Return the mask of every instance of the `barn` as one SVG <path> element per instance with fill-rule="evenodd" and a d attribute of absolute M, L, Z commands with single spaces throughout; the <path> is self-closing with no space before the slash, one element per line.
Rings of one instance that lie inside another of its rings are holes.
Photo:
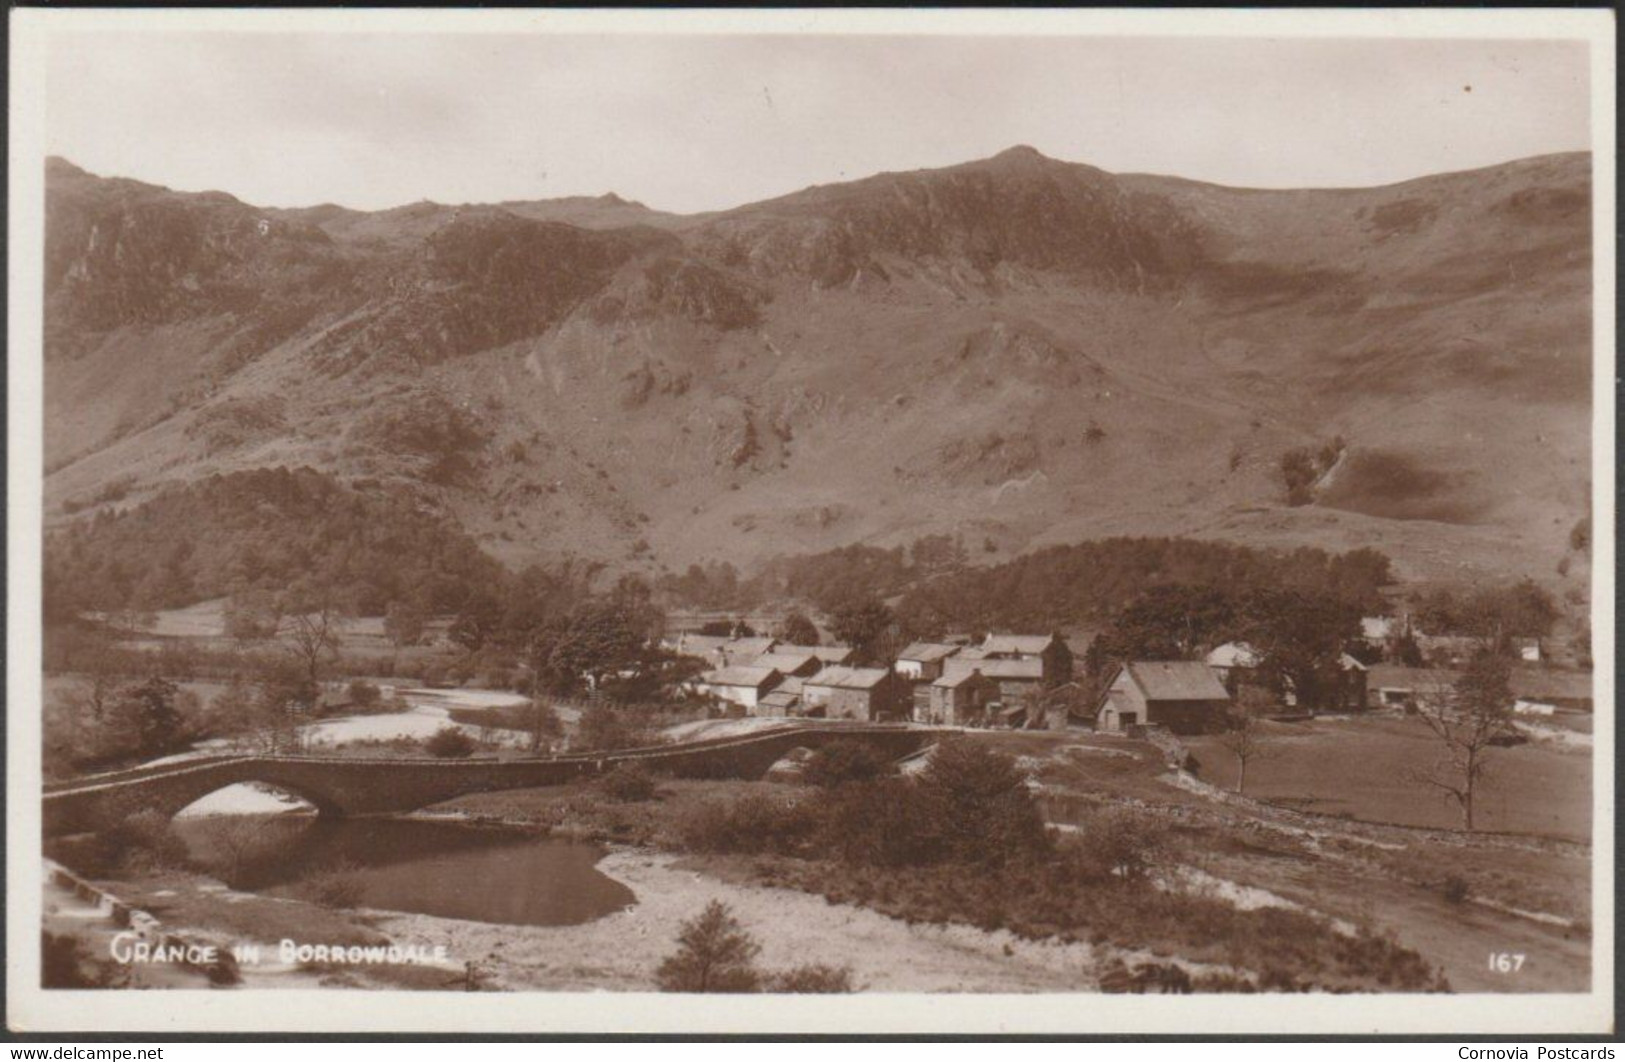
<path fill-rule="evenodd" d="M 1137 725 L 1161 725 L 1177 733 L 1199 733 L 1216 729 L 1230 706 L 1230 696 L 1211 668 L 1201 661 L 1135 661 L 1119 665 L 1099 702 L 1096 713 L 1097 730 L 1122 731 Z"/>

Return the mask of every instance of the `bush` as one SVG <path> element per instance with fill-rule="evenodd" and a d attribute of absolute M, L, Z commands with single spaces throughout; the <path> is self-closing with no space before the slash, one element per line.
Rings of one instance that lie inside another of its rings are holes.
<path fill-rule="evenodd" d="M 941 861 L 949 856 L 943 829 L 943 809 L 918 784 L 902 778 L 886 778 L 868 782 L 852 782 L 823 792 L 816 803 L 816 842 L 820 852 L 848 864 L 868 866 L 918 866 Z"/>
<path fill-rule="evenodd" d="M 598 789 L 612 800 L 625 803 L 647 801 L 654 796 L 657 786 L 654 778 L 642 763 L 630 762 L 618 765 L 598 779 Z"/>
<path fill-rule="evenodd" d="M 1460 904 L 1466 901 L 1470 894 L 1470 885 L 1461 875 L 1451 874 L 1445 878 L 1441 885 L 1441 892 L 1445 900 L 1452 904 Z"/>
<path fill-rule="evenodd" d="M 850 993 L 857 990 L 849 967 L 835 967 L 824 964 L 807 964 L 770 975 L 764 987 L 769 991 L 783 993 L 822 994 Z"/>
<path fill-rule="evenodd" d="M 939 743 L 917 782 L 945 845 L 947 858 L 965 862 L 1001 863 L 1011 858 L 1047 851 L 1050 843 L 1041 812 L 1027 784 L 1029 778 L 1010 757 L 963 738 Z"/>
<path fill-rule="evenodd" d="M 111 829 L 106 832 L 105 842 L 113 851 L 118 862 L 127 869 L 146 870 L 184 868 L 190 861 L 186 845 L 175 831 L 170 817 L 156 810 L 141 810 L 125 816 Z"/>
<path fill-rule="evenodd" d="M 709 802 L 693 808 L 678 822 L 678 835 L 684 847 L 694 851 L 712 853 L 791 853 L 803 849 L 814 832 L 817 820 L 804 805 L 757 794 L 753 794 L 731 802 Z"/>
<path fill-rule="evenodd" d="M 869 744 L 849 739 L 835 741 L 816 750 L 806 764 L 803 773 L 804 780 L 811 784 L 829 788 L 848 782 L 869 781 L 891 772 L 891 765 L 884 755 Z"/>
<path fill-rule="evenodd" d="M 571 747 L 586 751 L 611 751 L 621 749 L 643 747 L 659 743 L 657 737 L 630 711 L 615 709 L 599 703 L 590 707 L 581 715 L 577 733 Z"/>
<path fill-rule="evenodd" d="M 82 989 L 115 987 L 128 978 L 128 970 L 101 963 L 73 936 L 44 931 L 41 940 L 41 974 L 40 987 L 47 989 Z"/>
<path fill-rule="evenodd" d="M 364 884 L 359 874 L 360 866 L 346 861 L 335 864 L 307 878 L 296 890 L 298 897 L 322 906 L 336 908 L 353 908 L 361 903 L 365 891 Z"/>
<path fill-rule="evenodd" d="M 448 726 L 440 729 L 424 741 L 424 748 L 430 755 L 441 758 L 466 758 L 475 751 L 475 743 L 458 727 Z"/>
<path fill-rule="evenodd" d="M 1152 816 L 1124 809 L 1110 809 L 1099 813 L 1081 825 L 1078 839 L 1062 845 L 1057 864 L 1078 880 L 1088 882 L 1145 880 L 1170 858 L 1170 837 L 1165 825 Z"/>
<path fill-rule="evenodd" d="M 357 679 L 349 683 L 347 690 L 349 698 L 355 707 L 364 710 L 378 705 L 381 700 L 381 692 L 377 686 L 364 680 Z"/>
<path fill-rule="evenodd" d="M 753 963 L 761 948 L 733 916 L 730 909 L 719 901 L 712 901 L 697 918 L 683 923 L 678 938 L 679 949 L 662 962 L 656 973 L 656 982 L 662 991 L 730 993 L 753 992 L 760 988 L 763 979 Z"/>

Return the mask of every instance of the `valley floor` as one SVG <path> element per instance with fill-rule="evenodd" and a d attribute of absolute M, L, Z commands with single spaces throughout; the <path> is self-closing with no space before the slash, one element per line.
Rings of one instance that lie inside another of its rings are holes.
<path fill-rule="evenodd" d="M 682 815 L 699 803 L 784 789 L 780 782 L 664 781 L 651 802 L 608 803 L 590 788 L 573 786 L 472 795 L 431 810 L 428 815 L 517 823 L 612 844 L 599 869 L 635 892 L 638 902 L 598 920 L 572 926 L 515 926 L 379 911 L 347 911 L 227 890 L 202 876 L 169 872 L 107 883 L 111 890 L 174 928 L 272 941 L 283 931 L 448 948 L 446 970 L 261 970 L 247 982 L 250 987 L 309 986 L 313 976 L 329 986 L 442 988 L 473 962 L 485 987 L 514 990 L 651 990 L 655 968 L 674 948 L 679 926 L 715 899 L 724 902 L 763 946 L 759 966 L 768 970 L 812 963 L 851 967 L 858 986 L 869 991 L 1016 992 L 1098 991 L 1102 972 L 1112 960 L 1180 962 L 1193 971 L 1221 972 L 1165 946 L 1155 955 L 1085 941 L 1027 940 L 1005 931 L 892 917 L 894 908 L 845 896 L 829 898 L 770 858 L 685 855 L 669 850 Z M 1155 812 L 1179 842 L 1178 887 L 1203 891 L 1238 907 L 1282 906 L 1307 912 L 1347 932 L 1359 927 L 1390 936 L 1442 970 L 1454 992 L 1583 992 L 1590 982 L 1590 845 L 1554 837 L 1478 834 L 1362 822 L 1238 798 L 1191 776 L 1170 771 L 1152 746 L 1109 735 L 985 732 L 976 737 L 1019 758 L 1035 777 L 1047 818 L 1061 830 L 1105 805 Z M 1496 973 L 1489 956 L 1504 951 L 1526 956 L 1518 973 Z M 1589 789 L 1588 757 L 1568 751 L 1574 785 Z M 1466 883 L 1466 897 L 1449 895 L 1451 878 Z"/>

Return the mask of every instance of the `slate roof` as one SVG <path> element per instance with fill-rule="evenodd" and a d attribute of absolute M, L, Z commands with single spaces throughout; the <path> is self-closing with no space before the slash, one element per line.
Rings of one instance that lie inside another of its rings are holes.
<path fill-rule="evenodd" d="M 979 669 L 985 677 L 995 679 L 1028 680 L 1038 681 L 1043 678 L 1044 661 L 1036 658 L 1030 659 L 965 658 L 958 656 L 945 660 L 944 674 L 957 676 Z"/>
<path fill-rule="evenodd" d="M 744 666 L 730 666 L 706 673 L 702 678 L 706 684 L 716 686 L 739 686 L 759 689 L 766 685 L 770 685 L 780 677 L 779 672 L 772 668 Z"/>
<path fill-rule="evenodd" d="M 1229 700 L 1228 692 L 1206 663 L 1195 661 L 1137 661 L 1125 665 L 1149 701 L 1190 701 Z"/>
<path fill-rule="evenodd" d="M 980 673 L 978 669 L 972 668 L 963 670 L 953 674 L 945 674 L 931 683 L 933 687 L 948 689 L 958 688 L 972 679 L 972 677 Z M 986 674 L 982 674 L 983 679 L 987 678 Z"/>
<path fill-rule="evenodd" d="M 989 634 L 983 641 L 981 648 L 985 653 L 1017 653 L 1035 655 L 1040 654 L 1049 648 L 1056 640 L 1055 635 L 1033 635 Z"/>
<path fill-rule="evenodd" d="M 785 652 L 781 650 L 764 654 L 751 661 L 749 666 L 772 668 L 786 675 L 798 671 L 810 662 L 821 663 L 818 658 L 810 654 Z"/>
<path fill-rule="evenodd" d="M 917 642 L 909 644 L 899 655 L 897 659 L 925 663 L 935 662 L 954 655 L 960 651 L 961 646 L 926 642 Z"/>
<path fill-rule="evenodd" d="M 1456 682 L 1460 675 L 1458 671 L 1443 669 L 1415 668 L 1395 665 L 1377 664 L 1368 669 L 1368 686 L 1372 689 L 1394 689 L 1427 690 L 1451 686 Z"/>
<path fill-rule="evenodd" d="M 707 656 L 731 642 L 729 637 L 698 634 L 685 632 L 677 637 L 674 643 L 674 651 L 682 655 Z"/>
<path fill-rule="evenodd" d="M 1593 699 L 1595 695 L 1594 679 L 1592 672 L 1537 668 L 1513 668 L 1509 683 L 1515 696 L 1538 699 L 1547 697 L 1571 700 Z"/>
<path fill-rule="evenodd" d="M 825 663 L 841 663 L 851 657 L 852 651 L 850 646 L 837 644 L 827 645 L 804 645 L 778 644 L 773 651 L 780 653 L 804 654 L 813 656 Z"/>
<path fill-rule="evenodd" d="M 802 679 L 788 676 L 775 688 L 761 697 L 759 705 L 769 708 L 794 708 L 800 703 L 803 687 Z"/>
<path fill-rule="evenodd" d="M 1237 667 L 1244 668 L 1253 668 L 1259 665 L 1260 657 L 1252 647 L 1244 642 L 1229 642 L 1216 647 L 1204 658 L 1209 666 L 1229 668 Z"/>
<path fill-rule="evenodd" d="M 743 658 L 759 656 L 773 651 L 776 645 L 776 639 L 763 636 L 732 639 L 721 647 L 729 655 Z"/>
<path fill-rule="evenodd" d="M 854 689 L 870 689 L 876 686 L 891 673 L 886 669 L 834 666 L 826 668 L 814 676 L 804 680 L 804 687 L 815 686 Z"/>

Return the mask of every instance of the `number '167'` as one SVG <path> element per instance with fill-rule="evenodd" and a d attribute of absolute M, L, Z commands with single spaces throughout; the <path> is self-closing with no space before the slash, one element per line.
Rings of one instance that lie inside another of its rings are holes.
<path fill-rule="evenodd" d="M 1488 968 L 1494 972 L 1504 974 L 1519 972 L 1524 964 L 1526 956 L 1522 953 L 1492 952 L 1488 958 Z"/>

